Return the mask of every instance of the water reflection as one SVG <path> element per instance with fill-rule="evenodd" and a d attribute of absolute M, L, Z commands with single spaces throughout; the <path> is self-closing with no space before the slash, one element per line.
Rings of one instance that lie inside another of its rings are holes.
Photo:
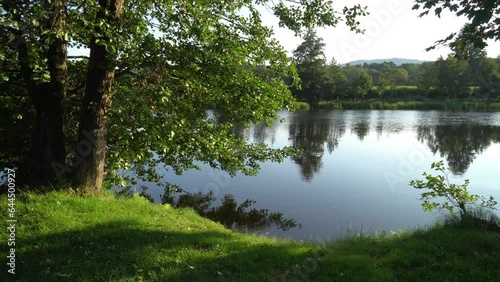
<path fill-rule="evenodd" d="M 418 126 L 417 131 L 417 137 L 420 142 L 425 143 L 434 154 L 439 153 L 442 158 L 446 158 L 448 165 L 452 168 L 452 172 L 459 175 L 465 173 L 468 168 L 472 163 L 474 159 L 493 143 L 500 143 L 500 128 L 492 126 L 466 124 L 452 125 Z"/>
<path fill-rule="evenodd" d="M 299 165 L 302 179 L 308 182 L 319 172 L 323 164 L 324 148 L 325 143 L 331 155 L 345 133 L 345 121 L 349 120 L 350 124 L 351 131 L 355 133 L 359 141 L 363 141 L 370 132 L 373 125 L 378 137 L 385 133 L 399 133 L 402 129 L 399 124 L 388 124 L 386 120 L 380 119 L 372 125 L 368 114 L 355 116 L 348 120 L 345 116 L 341 118 L 318 119 L 318 113 L 309 112 L 305 114 L 294 115 L 289 124 L 289 138 L 293 146 L 301 151 L 300 155 L 292 160 Z M 421 125 L 417 126 L 417 137 L 420 142 L 427 145 L 433 154 L 439 153 L 440 157 L 445 158 L 455 174 L 463 174 L 471 164 L 477 155 L 481 153 L 493 143 L 500 143 L 500 127 L 478 124 L 467 123 L 467 120 L 461 120 L 459 124 L 445 124 Z"/>
<path fill-rule="evenodd" d="M 368 134 L 370 130 L 370 126 L 368 122 L 365 119 L 354 124 L 353 125 L 351 129 L 351 130 L 355 132 L 359 140 L 362 141 Z"/>
<path fill-rule="evenodd" d="M 238 125 L 234 125 L 232 129 L 232 133 L 237 137 L 243 139 L 250 138 L 253 143 L 257 143 L 261 144 L 266 143 L 271 145 L 275 143 L 277 138 L 277 132 L 279 128 L 282 123 L 278 120 L 269 126 L 264 123 L 260 123 L 252 126 L 253 127 L 248 128 Z"/>
<path fill-rule="evenodd" d="M 229 194 L 224 195 L 220 206 L 213 207 L 213 202 L 217 201 L 213 191 L 206 193 L 199 192 L 193 193 L 187 192 L 176 185 L 167 185 L 161 197 L 161 204 L 169 204 L 177 208 L 191 208 L 196 211 L 199 215 L 220 223 L 227 228 L 242 231 L 257 232 L 265 230 L 273 226 L 280 230 L 285 231 L 295 227 L 301 228 L 301 224 L 290 218 L 285 218 L 283 214 L 279 212 L 271 212 L 267 209 L 263 209 L 251 208 L 257 201 L 248 199 L 239 204 L 236 200 L 233 195 Z M 134 192 L 130 186 L 116 193 L 118 197 L 123 196 L 131 197 Z M 144 197 L 151 202 L 155 202 L 153 198 L 148 192 L 147 186 L 141 186 L 141 191 L 139 195 Z"/>
<path fill-rule="evenodd" d="M 289 145 L 299 150 L 300 154 L 292 158 L 293 162 L 298 165 L 301 179 L 306 182 L 310 182 L 321 171 L 325 153 L 332 154 L 339 144 L 346 132 L 346 126 L 362 143 L 373 129 L 378 139 L 384 134 L 397 134 L 407 131 L 416 131 L 418 141 L 428 146 L 432 153 L 446 159 L 448 164 L 452 168 L 452 172 L 459 175 L 464 173 L 478 154 L 480 154 L 494 142 L 500 142 L 500 127 L 489 125 L 462 117 L 458 115 L 449 120 L 450 116 L 434 116 L 431 123 L 425 121 L 433 115 L 423 112 L 418 113 L 419 120 L 404 120 L 408 115 L 407 113 L 402 120 L 390 120 L 385 112 L 369 111 L 347 112 L 321 112 L 306 111 L 295 113 L 289 116 L 285 125 L 277 122 L 270 127 L 260 124 L 253 127 L 246 131 L 241 128 L 234 131 L 239 137 L 253 138 L 252 142 L 273 144 L 277 138 L 276 131 L 283 126 L 287 126 Z"/>
<path fill-rule="evenodd" d="M 338 147 L 340 139 L 345 132 L 345 125 L 343 120 L 334 121 L 329 119 L 318 119 L 316 115 L 312 112 L 305 112 L 300 115 L 294 115 L 289 122 L 289 139 L 291 142 L 291 146 L 299 150 L 301 153 L 292 159 L 300 167 L 301 179 L 309 183 L 315 174 L 319 172 L 323 164 L 322 160 L 325 150 L 325 145 L 330 154 Z"/>

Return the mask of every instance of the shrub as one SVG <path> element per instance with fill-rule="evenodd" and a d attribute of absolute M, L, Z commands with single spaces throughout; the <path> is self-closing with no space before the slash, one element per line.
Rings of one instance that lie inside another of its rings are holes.
<path fill-rule="evenodd" d="M 434 176 L 424 172 L 425 180 L 411 180 L 409 184 L 417 189 L 427 189 L 431 190 L 421 193 L 422 206 L 424 210 L 432 213 L 434 209 L 448 209 L 452 215 L 454 212 L 454 208 L 456 207 L 460 208 L 460 214 L 463 219 L 468 213 L 467 207 L 471 205 L 477 205 L 477 201 L 481 201 L 480 207 L 495 209 L 494 207 L 497 203 L 491 195 L 487 200 L 482 196 L 474 194 L 470 194 L 467 188 L 470 180 L 466 179 L 464 184 L 453 184 L 449 182 L 448 172 L 445 169 L 443 160 L 438 162 L 433 162 L 430 168 L 441 173 L 441 175 Z M 444 198 L 448 201 L 442 202 L 434 202 L 433 200 L 440 197 Z"/>

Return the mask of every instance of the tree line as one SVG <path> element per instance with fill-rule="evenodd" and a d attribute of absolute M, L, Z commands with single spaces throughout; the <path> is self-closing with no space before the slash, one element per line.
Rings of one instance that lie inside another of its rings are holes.
<path fill-rule="evenodd" d="M 349 65 L 341 66 L 333 59 L 327 62 L 324 52 L 325 45 L 321 37 L 313 30 L 309 30 L 303 38 L 303 42 L 294 50 L 293 55 L 300 78 L 302 82 L 301 87 L 292 91 L 297 100 L 314 104 L 320 101 L 344 99 L 355 100 L 366 98 L 424 98 L 444 99 L 453 98 L 457 99 L 470 98 L 497 98 L 500 94 L 500 57 L 494 58 L 488 58 L 483 50 L 469 46 L 465 54 L 460 50 L 456 49 L 445 58 L 441 57 L 433 62 L 396 64 L 392 62 L 374 63 L 365 63 L 361 65 Z"/>

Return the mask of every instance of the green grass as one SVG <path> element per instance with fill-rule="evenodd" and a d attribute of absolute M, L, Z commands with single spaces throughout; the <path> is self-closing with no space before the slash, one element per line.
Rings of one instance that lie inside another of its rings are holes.
<path fill-rule="evenodd" d="M 52 192 L 45 194 L 18 194 L 17 203 L 16 256 L 17 262 L 15 278 L 6 273 L 6 250 L 2 248 L 3 265 L 1 277 L 12 278 L 18 281 L 500 281 L 500 234 L 467 228 L 436 226 L 396 235 L 380 235 L 373 237 L 360 235 L 325 244 L 306 243 L 251 235 L 232 232 L 221 225 L 202 218 L 190 209 L 174 209 L 169 206 L 155 205 L 140 197 L 116 199 L 108 195 L 98 198 L 59 192 Z M 0 244 L 5 247 L 7 238 L 6 229 L 2 228 Z M 7 216 L 7 210 L 4 205 L 0 213 L 4 220 Z M 0 199 L 4 203 L 8 202 L 5 194 Z"/>

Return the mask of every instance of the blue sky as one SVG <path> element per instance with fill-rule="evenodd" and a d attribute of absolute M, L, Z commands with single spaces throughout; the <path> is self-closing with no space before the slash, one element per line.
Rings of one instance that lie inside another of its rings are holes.
<path fill-rule="evenodd" d="M 325 53 L 329 61 L 333 56 L 339 63 L 346 63 L 350 61 L 362 59 L 405 58 L 435 61 L 440 56 L 445 56 L 450 52 L 448 48 L 442 48 L 428 52 L 424 50 L 438 40 L 444 38 L 453 32 L 459 31 L 465 22 L 465 18 L 457 18 L 453 13 L 443 12 L 440 19 L 433 14 L 419 18 L 419 11 L 412 11 L 414 0 L 336 0 L 336 4 L 339 11 L 344 6 L 351 6 L 358 3 L 364 6 L 368 6 L 369 16 L 360 18 L 361 25 L 366 31 L 364 35 L 352 33 L 343 23 L 334 28 L 318 29 L 318 33 L 327 45 Z M 274 27 L 276 37 L 282 44 L 290 52 L 299 45 L 302 39 L 294 37 L 292 32 L 279 28 L 273 15 L 266 14 L 264 18 L 264 23 Z M 500 42 L 488 41 L 489 45 L 486 51 L 490 57 L 497 57 L 500 53 Z"/>

